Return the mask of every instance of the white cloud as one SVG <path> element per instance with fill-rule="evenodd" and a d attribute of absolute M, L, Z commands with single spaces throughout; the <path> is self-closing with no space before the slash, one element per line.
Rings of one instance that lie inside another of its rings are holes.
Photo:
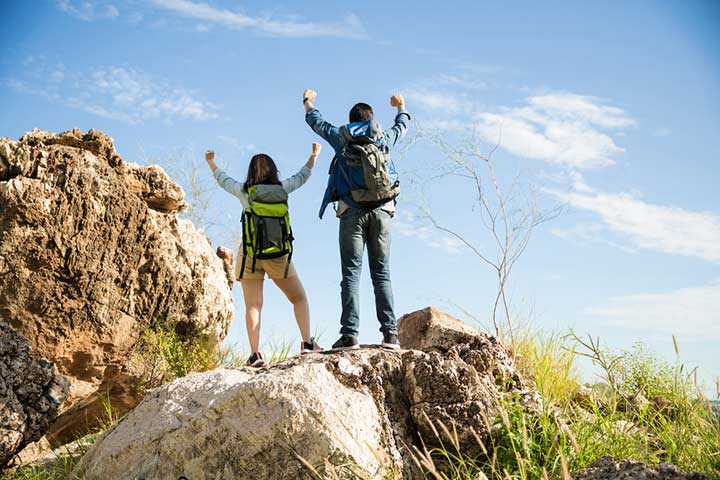
<path fill-rule="evenodd" d="M 580 122 L 592 124 L 607 128 L 616 128 L 636 125 L 636 121 L 628 117 L 622 109 L 602 104 L 600 99 L 593 97 L 585 96 L 569 93 L 557 93 L 530 97 L 527 101 L 537 111 L 548 115 L 552 114 L 555 119 L 562 119 L 572 122 Z"/>
<path fill-rule="evenodd" d="M 683 288 L 661 293 L 644 293 L 610 298 L 606 305 L 587 308 L 586 312 L 594 316 L 610 322 L 614 325 L 636 331 L 673 334 L 691 337 L 701 337 L 708 340 L 720 340 L 720 284 L 711 284 L 704 286 Z"/>
<path fill-rule="evenodd" d="M 638 250 L 630 247 L 625 244 L 614 241 L 608 238 L 608 227 L 600 223 L 582 223 L 566 228 L 553 228 L 549 231 L 554 235 L 562 239 L 574 242 L 595 244 L 599 243 L 608 245 L 614 248 L 617 248 L 628 253 L 634 254 L 638 253 Z"/>
<path fill-rule="evenodd" d="M 221 142 L 231 146 L 236 149 L 242 152 L 253 150 L 257 147 L 253 144 L 245 144 L 241 142 L 238 138 L 224 135 L 218 135 L 217 140 Z"/>
<path fill-rule="evenodd" d="M 117 7 L 110 3 L 85 0 L 81 1 L 65 0 L 56 0 L 57 7 L 62 11 L 72 16 L 85 21 L 89 21 L 97 19 L 110 19 L 118 17 L 120 13 Z"/>
<path fill-rule="evenodd" d="M 487 89 L 487 84 L 476 76 L 464 73 L 460 74 L 453 74 L 443 73 L 424 80 L 402 90 L 403 94 L 408 101 L 422 109 L 437 113 L 458 115 L 458 113 L 471 114 L 474 103 L 474 96 L 478 90 Z"/>
<path fill-rule="evenodd" d="M 637 193 L 605 193 L 590 189 L 585 191 L 561 192 L 554 190 L 546 190 L 575 208 L 592 212 L 598 215 L 606 227 L 630 240 L 634 246 L 638 248 L 697 258 L 714 262 L 720 262 L 720 215 L 713 212 L 693 211 L 671 206 L 654 204 L 643 201 Z"/>
<path fill-rule="evenodd" d="M 525 98 L 522 106 L 490 108 L 477 106 L 477 88 L 484 88 L 484 83 L 475 76 L 465 74 L 457 76 L 447 74 L 428 79 L 404 90 L 409 102 L 430 114 L 429 127 L 452 131 L 474 132 L 483 140 L 492 144 L 500 142 L 500 146 L 516 156 L 542 160 L 550 164 L 567 166 L 578 169 L 587 169 L 613 165 L 615 156 L 623 153 L 624 149 L 617 145 L 611 135 L 620 135 L 619 129 L 633 126 L 638 123 L 623 110 L 595 97 L 562 92 L 532 95 Z"/>
<path fill-rule="evenodd" d="M 199 99 L 193 92 L 154 78 L 141 70 L 118 66 L 109 66 L 68 75 L 63 68 L 50 69 L 37 67 L 27 78 L 7 80 L 7 85 L 19 92 L 41 96 L 55 102 L 99 116 L 134 124 L 140 123 L 150 119 L 159 119 L 168 121 L 175 118 L 198 120 L 205 120 L 217 118 L 217 106 L 210 102 Z"/>
<path fill-rule="evenodd" d="M 155 6 L 180 16 L 209 23 L 221 25 L 231 28 L 241 29 L 248 28 L 272 35 L 292 37 L 329 37 L 364 38 L 366 34 L 364 27 L 358 17 L 352 14 L 346 17 L 342 22 L 330 23 L 319 23 L 299 20 L 295 18 L 283 19 L 277 19 L 267 16 L 253 16 L 230 10 L 216 7 L 207 3 L 184 0 L 151 0 L 151 3 Z"/>
<path fill-rule="evenodd" d="M 580 169 L 609 166 L 615 163 L 612 157 L 625 151 L 604 130 L 631 126 L 637 123 L 622 110 L 605 104 L 597 98 L 569 93 L 556 93 L 552 94 L 531 96 L 525 99 L 526 106 L 511 108 L 501 108 L 494 112 L 479 112 L 474 115 L 474 128 L 484 140 L 493 143 L 500 142 L 501 147 L 520 157 L 540 159 L 548 163 L 568 166 Z"/>
<path fill-rule="evenodd" d="M 419 239 L 431 247 L 440 249 L 449 254 L 459 254 L 465 245 L 461 241 L 442 232 L 430 226 L 420 224 L 413 221 L 405 221 L 398 219 L 393 223 L 393 229 L 402 235 Z"/>
<path fill-rule="evenodd" d="M 403 90 L 403 94 L 407 101 L 418 106 L 422 109 L 433 111 L 442 111 L 449 114 L 455 114 L 461 112 L 467 112 L 470 106 L 469 99 L 466 95 L 436 90 L 426 87 L 419 86 L 408 88 Z"/>

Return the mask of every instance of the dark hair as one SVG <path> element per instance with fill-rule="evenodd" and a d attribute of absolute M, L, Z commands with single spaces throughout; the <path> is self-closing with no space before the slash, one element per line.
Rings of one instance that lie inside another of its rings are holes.
<path fill-rule="evenodd" d="M 274 161 L 269 155 L 261 153 L 253 156 L 248 167 L 247 178 L 243 186 L 243 190 L 247 193 L 248 189 L 254 185 L 263 184 L 269 184 L 280 185 L 281 183 L 278 177 L 278 170 Z"/>
<path fill-rule="evenodd" d="M 371 120 L 373 119 L 373 111 L 371 106 L 365 103 L 360 102 L 354 105 L 349 113 L 349 122 L 359 122 Z"/>

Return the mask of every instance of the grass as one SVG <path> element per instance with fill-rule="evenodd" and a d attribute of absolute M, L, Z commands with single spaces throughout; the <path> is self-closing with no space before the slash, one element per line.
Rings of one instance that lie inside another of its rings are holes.
<path fill-rule="evenodd" d="M 142 391 L 168 383 L 174 379 L 183 377 L 191 373 L 211 370 L 221 365 L 223 353 L 216 344 L 203 336 L 187 338 L 183 336 L 175 329 L 169 326 L 156 326 L 146 330 L 141 337 L 136 348 L 134 359 L 141 367 L 142 372 L 141 377 L 135 387 Z"/>
<path fill-rule="evenodd" d="M 495 423 L 495 435 L 484 442 L 477 438 L 482 454 L 471 458 L 456 447 L 457 441 L 447 441 L 433 450 L 416 452 L 417 460 L 427 473 L 426 478 L 449 480 L 477 479 L 481 472 L 490 479 L 570 478 L 568 472 L 584 468 L 597 459 L 607 455 L 620 459 L 634 459 L 653 465 L 662 462 L 670 462 L 689 472 L 701 472 L 713 477 L 720 477 L 720 415 L 697 386 L 694 372 L 679 362 L 673 365 L 653 357 L 639 344 L 629 351 L 614 353 L 601 347 L 598 339 L 581 339 L 571 332 L 568 336 L 527 334 L 515 337 L 518 365 L 528 378 L 533 378 L 546 403 L 540 416 L 529 413 L 511 399 L 503 403 Z M 601 370 L 601 381 L 596 389 L 582 388 L 575 367 L 579 356 L 590 358 Z M 440 426 L 451 433 L 451 428 Z"/>

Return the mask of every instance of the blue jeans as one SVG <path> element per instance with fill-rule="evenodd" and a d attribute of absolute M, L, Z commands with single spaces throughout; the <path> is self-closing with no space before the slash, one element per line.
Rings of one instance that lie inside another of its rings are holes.
<path fill-rule="evenodd" d="M 397 333 L 397 324 L 394 312 L 394 302 L 390 277 L 390 246 L 391 242 L 390 227 L 392 215 L 382 209 L 367 210 L 350 208 L 340 217 L 339 236 L 342 272 L 341 293 L 342 309 L 340 334 L 357 338 L 359 326 L 359 289 L 364 249 L 367 244 L 370 272 L 374 290 L 377 318 L 381 325 L 380 331 L 384 333 L 390 332 Z"/>

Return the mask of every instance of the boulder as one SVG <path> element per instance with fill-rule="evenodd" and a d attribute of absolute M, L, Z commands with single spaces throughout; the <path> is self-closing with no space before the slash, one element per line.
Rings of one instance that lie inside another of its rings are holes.
<path fill-rule="evenodd" d="M 408 349 L 423 350 L 435 348 L 446 351 L 455 345 L 468 343 L 478 336 L 478 331 L 459 320 L 432 307 L 427 308 L 402 316 L 398 321 L 398 334 L 402 347 Z"/>
<path fill-rule="evenodd" d="M 607 456 L 599 459 L 594 462 L 586 469 L 572 473 L 572 478 L 576 480 L 613 480 L 617 479 L 638 480 L 710 480 L 711 477 L 700 473 L 688 473 L 669 463 L 664 462 L 653 468 L 638 461 L 626 460 L 617 461 L 613 457 Z"/>
<path fill-rule="evenodd" d="M 0 317 L 28 339 L 33 353 L 54 363 L 60 373 L 71 381 L 68 396 L 47 436 L 52 444 L 61 444 L 87 432 L 105 412 L 99 395 L 108 396 L 113 407 L 119 414 L 135 406 L 143 393 L 136 389 L 137 374 L 128 360 L 144 330 L 158 326 L 173 328 L 184 338 L 203 338 L 217 343 L 226 335 L 233 313 L 230 270 L 214 253 L 206 237 L 178 215 L 185 207 L 182 189 L 157 166 L 141 166 L 124 162 L 115 150 L 112 139 L 101 132 L 72 130 L 58 134 L 35 130 L 14 141 L 0 137 Z"/>
<path fill-rule="evenodd" d="M 451 353 L 458 356 L 471 365 L 479 372 L 486 372 L 497 380 L 506 382 L 513 388 L 526 388 L 525 384 L 517 370 L 514 358 L 511 350 L 492 335 L 478 331 L 453 316 L 439 311 L 432 307 L 427 308 L 402 316 L 398 321 L 398 334 L 401 346 L 405 348 L 446 354 Z"/>
<path fill-rule="evenodd" d="M 31 354 L 29 342 L 4 322 L 0 321 L 0 469 L 4 467 L 14 455 L 28 445 L 40 439 L 51 423 L 56 419 L 59 407 L 66 395 L 68 386 L 67 381 L 55 371 L 53 364 L 43 359 L 36 358 Z"/>
<path fill-rule="evenodd" d="M 247 368 L 236 370 L 221 369 L 187 376 L 155 390 L 137 407 L 101 437 L 82 459 L 79 468 L 87 479 L 132 479 L 137 478 L 176 479 L 184 475 L 188 478 L 257 479 L 304 478 L 314 469 L 324 475 L 331 466 L 348 465 L 337 468 L 340 478 L 357 478 L 355 472 L 367 473 L 373 477 L 381 477 L 385 467 L 393 464 L 382 422 L 381 414 L 371 396 L 342 384 L 318 357 L 257 371 Z"/>
<path fill-rule="evenodd" d="M 317 353 L 293 358 L 269 368 L 222 369 L 188 376 L 152 391 L 136 408 L 99 438 L 77 467 L 89 479 L 112 478 L 211 478 L 222 479 L 247 478 L 264 479 L 313 477 L 312 472 L 332 478 L 382 478 L 390 471 L 407 478 L 419 478 L 416 453 L 446 441 L 447 432 L 458 431 L 454 439 L 465 452 L 480 452 L 478 440 L 491 436 L 500 404 L 507 395 L 534 397 L 526 381 L 513 369 L 512 358 L 501 344 L 480 353 L 473 345 L 485 346 L 486 336 L 479 334 L 465 339 L 471 343 L 456 345 L 443 352 L 431 344 L 427 350 L 390 350 L 369 346 L 354 351 Z"/>

